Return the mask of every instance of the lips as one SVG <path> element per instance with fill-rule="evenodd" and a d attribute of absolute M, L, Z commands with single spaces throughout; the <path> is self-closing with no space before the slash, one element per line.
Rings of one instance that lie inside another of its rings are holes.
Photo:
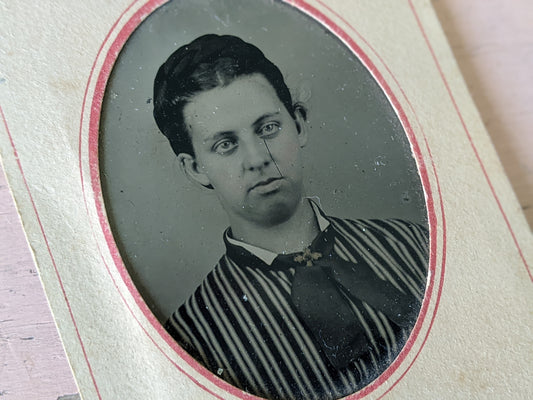
<path fill-rule="evenodd" d="M 259 190 L 262 191 L 269 188 L 271 186 L 273 186 L 272 189 L 274 189 L 274 186 L 278 186 L 273 182 L 275 182 L 279 181 L 283 178 L 279 177 L 275 177 L 273 178 L 269 178 L 265 180 L 258 182 L 249 189 L 249 191 L 255 190 Z"/>

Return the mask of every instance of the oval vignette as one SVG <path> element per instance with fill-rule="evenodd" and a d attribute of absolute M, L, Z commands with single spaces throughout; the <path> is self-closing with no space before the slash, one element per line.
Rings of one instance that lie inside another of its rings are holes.
<path fill-rule="evenodd" d="M 126 41 L 116 60 L 108 53 L 106 61 L 114 65 L 109 76 L 99 77 L 108 81 L 101 109 L 99 144 L 100 177 L 107 215 L 120 254 L 135 286 L 150 309 L 161 323 L 185 300 L 213 267 L 224 250 L 221 236 L 228 222 L 214 195 L 197 188 L 182 177 L 174 155 L 152 119 L 152 84 L 157 68 L 175 49 L 204 33 L 233 34 L 255 44 L 280 68 L 295 99 L 304 102 L 309 110 L 310 141 L 305 160 L 307 194 L 319 199 L 328 214 L 352 219 L 365 218 L 402 218 L 427 226 L 427 211 L 418 169 L 405 130 L 406 120 L 400 120 L 386 93 L 369 71 L 370 60 L 358 49 L 357 55 L 316 21 L 292 6 L 268 1 L 255 1 L 253 10 L 242 1 L 226 1 L 222 4 L 205 1 L 204 9 L 180 2 L 170 2 L 158 8 L 141 23 Z M 338 148 L 334 153 L 324 154 L 323 148 Z M 291 37 L 289 44 L 281 39 Z M 175 21 L 188 21 L 186 26 Z"/>

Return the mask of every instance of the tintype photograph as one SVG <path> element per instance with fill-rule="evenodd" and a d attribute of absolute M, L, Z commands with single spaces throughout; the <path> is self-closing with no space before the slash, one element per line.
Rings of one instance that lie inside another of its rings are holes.
<path fill-rule="evenodd" d="M 107 85 L 100 124 L 99 153 L 101 181 L 107 216 L 122 258 L 140 294 L 171 337 L 205 369 L 247 393 L 270 399 L 337 399 L 356 392 L 382 374 L 400 353 L 418 317 L 426 288 L 429 239 L 425 199 L 418 168 L 405 129 L 387 95 L 360 56 L 326 27 L 294 6 L 279 1 L 205 0 L 197 1 L 172 1 L 155 10 L 131 35 L 117 59 Z"/>

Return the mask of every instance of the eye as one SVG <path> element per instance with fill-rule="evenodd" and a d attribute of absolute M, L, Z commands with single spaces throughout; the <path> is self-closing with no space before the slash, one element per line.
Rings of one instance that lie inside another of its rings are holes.
<path fill-rule="evenodd" d="M 263 125 L 262 125 L 258 132 L 258 135 L 263 138 L 275 135 L 276 134 L 281 130 L 281 125 L 277 122 L 269 122 Z"/>
<path fill-rule="evenodd" d="M 237 145 L 236 141 L 232 139 L 227 138 L 219 141 L 213 146 L 213 151 L 221 155 L 227 154 L 228 153 L 235 149 Z"/>

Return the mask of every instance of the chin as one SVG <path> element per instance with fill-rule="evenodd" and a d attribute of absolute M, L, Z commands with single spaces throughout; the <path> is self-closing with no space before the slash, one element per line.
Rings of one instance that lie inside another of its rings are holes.
<path fill-rule="evenodd" d="M 270 227 L 281 224 L 287 221 L 295 214 L 298 205 L 298 201 L 287 201 L 283 202 L 278 202 L 270 205 L 260 212 L 256 214 L 256 218 L 254 218 L 258 224 L 262 225 L 266 227 Z"/>

